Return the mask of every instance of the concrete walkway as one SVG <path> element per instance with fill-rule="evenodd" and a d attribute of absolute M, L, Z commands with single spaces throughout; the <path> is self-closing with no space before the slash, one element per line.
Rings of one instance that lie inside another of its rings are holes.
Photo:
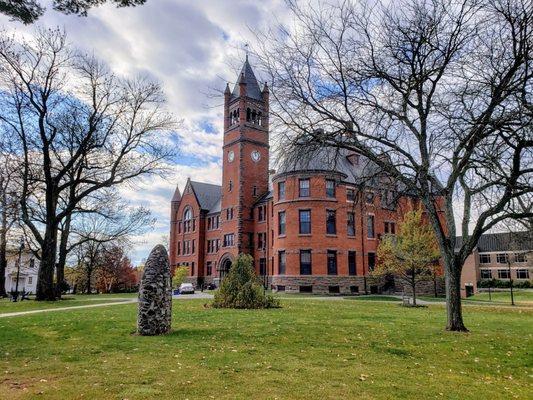
<path fill-rule="evenodd" d="M 43 309 L 39 309 L 6 313 L 1 313 L 0 318 L 12 317 L 19 316 L 49 312 L 73 310 L 100 307 L 111 306 L 115 305 L 136 303 L 138 298 L 115 298 L 116 301 L 110 301 L 105 303 L 84 305 L 60 307 Z M 178 300 L 209 299 L 211 299 L 215 296 L 209 293 L 198 292 L 188 295 L 172 295 L 173 299 Z M 91 301 L 98 300 L 105 301 L 109 299 L 90 299 Z"/>
<path fill-rule="evenodd" d="M 100 307 L 122 304 L 126 304 L 138 302 L 136 298 L 133 299 L 129 299 L 120 301 L 116 301 L 98 304 L 83 305 L 77 306 L 61 307 L 44 309 L 40 309 L 24 311 L 7 313 L 0 314 L 0 318 L 10 317 L 41 313 L 48 312 L 62 311 L 80 309 Z"/>

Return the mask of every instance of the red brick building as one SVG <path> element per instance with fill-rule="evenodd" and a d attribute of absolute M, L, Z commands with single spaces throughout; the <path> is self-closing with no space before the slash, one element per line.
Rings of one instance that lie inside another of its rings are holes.
<path fill-rule="evenodd" d="M 281 160 L 277 173 L 269 170 L 269 91 L 267 85 L 260 87 L 247 59 L 233 91 L 227 85 L 225 93 L 222 186 L 188 180 L 182 193 L 177 187 L 173 197 L 171 211 L 170 258 L 171 266 L 186 265 L 190 268 L 190 280 L 197 284 L 221 280 L 239 253 L 247 253 L 253 256 L 257 273 L 275 289 L 288 291 L 346 293 L 368 292 L 378 290 L 367 279 L 368 271 L 375 266 L 377 245 L 381 234 L 395 234 L 397 222 L 403 213 L 417 206 L 418 200 L 404 193 L 384 174 L 377 171 L 363 156 L 324 148 L 295 160 Z"/>

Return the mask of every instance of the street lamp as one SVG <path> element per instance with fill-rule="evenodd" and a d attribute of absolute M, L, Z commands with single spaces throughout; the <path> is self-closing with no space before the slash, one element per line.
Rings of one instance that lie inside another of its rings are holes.
<path fill-rule="evenodd" d="M 13 301 L 16 302 L 18 298 L 19 292 L 18 290 L 20 273 L 21 257 L 23 249 L 24 249 L 24 237 L 21 236 L 20 239 L 19 253 L 18 256 L 17 269 L 16 282 L 15 293 L 13 297 Z"/>

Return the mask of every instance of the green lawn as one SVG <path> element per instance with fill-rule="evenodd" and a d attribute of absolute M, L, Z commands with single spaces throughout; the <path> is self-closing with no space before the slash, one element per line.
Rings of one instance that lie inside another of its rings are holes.
<path fill-rule="evenodd" d="M 282 300 L 283 308 L 270 310 L 224 310 L 205 308 L 203 300 L 174 301 L 173 333 L 160 337 L 135 337 L 136 304 L 38 314 L 0 319 L 1 399 L 277 399 L 426 399 L 435 398 L 458 399 L 529 399 L 533 398 L 532 375 L 531 325 L 533 309 L 465 306 L 464 315 L 471 334 L 444 332 L 445 317 L 444 308 L 438 305 L 415 309 L 384 302 L 304 300 L 297 301 Z"/>
<path fill-rule="evenodd" d="M 5 313 L 43 309 L 87 305 L 94 304 L 98 304 L 106 302 L 116 302 L 122 299 L 128 299 L 137 297 L 137 293 L 123 293 L 121 294 L 89 295 L 64 295 L 62 301 L 48 302 L 49 301 L 39 302 L 33 300 L 33 299 L 21 301 L 15 303 L 7 299 L 0 299 L 0 314 Z"/>
<path fill-rule="evenodd" d="M 533 305 L 533 290 L 529 289 L 513 289 L 514 299 L 517 304 Z M 511 302 L 510 291 L 508 290 L 504 292 L 491 292 L 491 302 L 505 303 L 510 304 Z M 467 301 L 478 301 L 489 302 L 489 295 L 486 291 L 482 293 L 479 293 L 464 300 Z"/>

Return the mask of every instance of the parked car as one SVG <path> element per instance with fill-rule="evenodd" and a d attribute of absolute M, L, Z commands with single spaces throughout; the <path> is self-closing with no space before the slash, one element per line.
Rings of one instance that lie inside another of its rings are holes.
<path fill-rule="evenodd" d="M 182 283 L 179 288 L 179 290 L 180 294 L 194 294 L 195 291 L 192 283 Z"/>

